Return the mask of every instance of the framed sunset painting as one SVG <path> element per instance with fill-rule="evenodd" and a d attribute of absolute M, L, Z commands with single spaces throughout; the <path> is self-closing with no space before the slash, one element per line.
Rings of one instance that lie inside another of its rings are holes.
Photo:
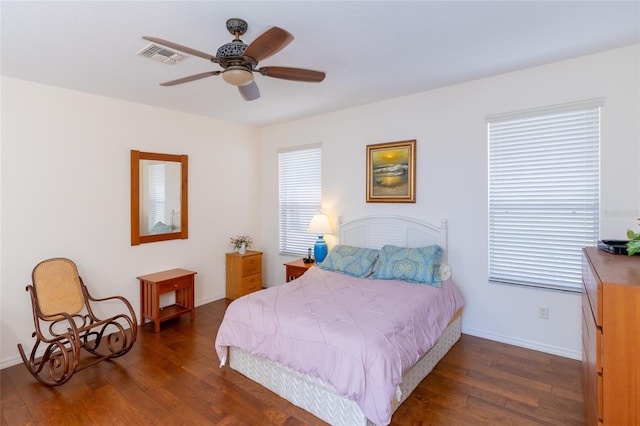
<path fill-rule="evenodd" d="M 411 140 L 405 141 L 367 145 L 367 180 L 366 202 L 374 202 L 415 203 L 415 158 L 416 140 Z"/>

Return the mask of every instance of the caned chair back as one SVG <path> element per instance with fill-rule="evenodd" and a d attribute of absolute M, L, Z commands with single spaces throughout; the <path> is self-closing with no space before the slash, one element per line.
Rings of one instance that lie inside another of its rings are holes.
<path fill-rule="evenodd" d="M 82 310 L 84 306 L 84 298 L 76 265 L 71 260 L 63 258 L 56 258 L 43 261 L 36 266 L 32 273 L 32 282 L 37 296 L 38 306 L 41 312 L 46 316 L 50 316 L 62 312 L 72 315 L 76 314 Z M 52 318 L 56 320 L 62 317 Z"/>

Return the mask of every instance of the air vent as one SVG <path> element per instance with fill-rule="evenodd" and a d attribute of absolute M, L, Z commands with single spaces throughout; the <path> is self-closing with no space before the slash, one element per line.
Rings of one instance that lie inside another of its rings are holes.
<path fill-rule="evenodd" d="M 151 59 L 157 61 L 172 65 L 176 64 L 189 57 L 185 55 L 156 44 L 152 43 L 137 53 L 140 56 L 146 57 Z"/>

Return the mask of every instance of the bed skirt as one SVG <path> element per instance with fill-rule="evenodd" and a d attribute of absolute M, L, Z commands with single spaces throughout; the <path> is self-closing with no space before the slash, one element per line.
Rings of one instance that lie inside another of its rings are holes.
<path fill-rule="evenodd" d="M 255 356 L 237 347 L 229 347 L 229 366 L 284 398 L 293 404 L 306 410 L 332 425 L 340 425 L 349 426 L 358 425 L 365 426 L 371 424 L 354 401 L 348 399 L 338 394 L 334 387 L 318 378 L 294 370 L 276 362 Z M 392 405 L 392 413 L 403 402 L 444 356 L 460 337 L 461 331 L 461 312 L 460 310 L 446 328 L 436 343 L 404 376 Z"/>

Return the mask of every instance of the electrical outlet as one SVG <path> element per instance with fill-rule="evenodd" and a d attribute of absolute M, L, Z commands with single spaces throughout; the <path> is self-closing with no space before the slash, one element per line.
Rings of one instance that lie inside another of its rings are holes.
<path fill-rule="evenodd" d="M 539 318 L 546 319 L 548 319 L 548 316 L 549 312 L 548 307 L 539 306 L 538 310 L 538 314 Z"/>

